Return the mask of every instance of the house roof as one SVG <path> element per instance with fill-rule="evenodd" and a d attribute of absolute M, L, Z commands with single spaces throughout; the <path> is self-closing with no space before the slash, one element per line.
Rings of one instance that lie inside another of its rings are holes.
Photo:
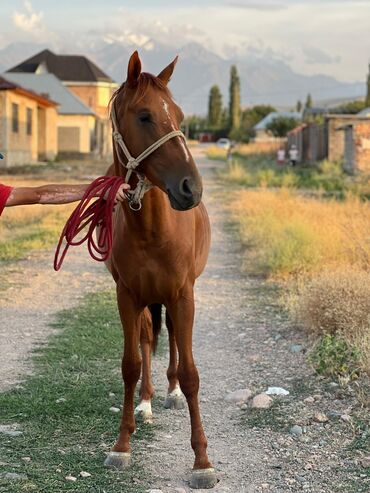
<path fill-rule="evenodd" d="M 8 70 L 8 72 L 37 73 L 44 73 L 45 71 L 53 74 L 59 79 L 63 81 L 86 82 L 115 82 L 89 59 L 84 56 L 76 55 L 57 55 L 46 49 L 37 54 L 14 67 Z"/>
<path fill-rule="evenodd" d="M 254 130 L 265 130 L 268 124 L 272 122 L 274 119 L 282 117 L 287 118 L 293 118 L 299 121 L 302 117 L 301 113 L 295 112 L 271 112 L 258 123 L 254 126 Z"/>
<path fill-rule="evenodd" d="M 70 114 L 87 115 L 94 115 L 93 111 L 87 106 L 76 96 L 63 85 L 61 81 L 52 74 L 15 73 L 6 73 L 5 76 L 10 82 L 18 84 L 41 95 L 47 94 L 50 98 L 59 104 L 58 113 L 66 115 Z"/>
<path fill-rule="evenodd" d="M 29 89 L 22 86 L 14 81 L 9 80 L 1 76 L 0 77 L 0 90 L 11 90 L 23 96 L 27 97 L 36 101 L 40 104 L 44 106 L 57 106 L 58 104 L 57 102 L 51 99 L 45 95 L 39 94 Z"/>
<path fill-rule="evenodd" d="M 364 109 L 357 113 L 358 116 L 361 116 L 370 117 L 370 107 L 368 107 Z"/>

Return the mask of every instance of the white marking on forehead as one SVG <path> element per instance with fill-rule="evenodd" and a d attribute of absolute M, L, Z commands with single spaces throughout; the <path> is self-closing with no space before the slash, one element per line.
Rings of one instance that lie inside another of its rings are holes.
<path fill-rule="evenodd" d="M 180 137 L 178 137 L 179 140 L 184 153 L 186 161 L 189 161 L 190 157 L 190 154 L 185 144 L 183 137 L 178 136 Z"/>
<path fill-rule="evenodd" d="M 171 120 L 171 116 L 170 116 L 168 103 L 162 98 L 162 102 L 164 110 L 166 113 L 169 120 Z"/>

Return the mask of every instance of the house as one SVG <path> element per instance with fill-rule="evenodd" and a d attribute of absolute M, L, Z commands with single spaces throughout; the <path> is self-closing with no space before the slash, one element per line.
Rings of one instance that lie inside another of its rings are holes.
<path fill-rule="evenodd" d="M 363 173 L 370 174 L 370 114 L 369 117 L 362 117 L 360 116 L 358 120 L 347 123 L 339 130 L 342 130 L 344 144 L 343 161 L 343 166 L 346 171 L 352 174 L 359 173 Z"/>
<path fill-rule="evenodd" d="M 302 117 L 301 113 L 295 112 L 271 112 L 258 123 L 253 127 L 255 134 L 254 142 L 276 141 L 276 137 L 273 136 L 267 129 L 268 125 L 272 122 L 277 118 L 293 118 L 299 122 Z"/>
<path fill-rule="evenodd" d="M 57 153 L 57 129 L 56 125 L 57 115 L 57 103 L 47 97 L 28 90 L 20 85 L 0 76 L 0 152 L 4 155 L 4 159 L 0 161 L 1 166 L 12 166 L 33 163 L 43 160 L 53 160 Z"/>
<path fill-rule="evenodd" d="M 288 148 L 294 145 L 298 151 L 298 162 L 316 162 L 327 157 L 327 148 L 328 144 L 327 133 L 327 126 L 323 124 L 311 123 L 302 123 L 287 133 L 287 140 Z"/>
<path fill-rule="evenodd" d="M 112 152 L 111 138 L 111 129 L 108 112 L 108 105 L 111 97 L 118 86 L 114 81 L 90 60 L 84 56 L 74 55 L 59 55 L 55 54 L 49 50 L 44 50 L 7 71 L 9 72 L 28 73 L 39 74 L 52 73 L 72 92 L 90 108 L 97 117 L 95 131 L 95 139 L 97 147 L 97 152 L 102 156 L 106 156 Z"/>
<path fill-rule="evenodd" d="M 93 111 L 76 96 L 66 88 L 60 80 L 55 75 L 48 73 L 39 74 L 29 73 L 17 73 L 9 72 L 3 75 L 10 81 L 20 85 L 27 89 L 42 95 L 46 95 L 58 104 L 57 112 L 58 112 L 56 123 L 57 127 L 57 147 L 58 157 L 65 158 L 73 158 L 90 157 L 96 150 L 97 145 L 95 137 L 96 120 L 97 118 Z"/>
<path fill-rule="evenodd" d="M 370 116 L 355 114 L 337 114 L 335 115 L 328 115 L 326 118 L 326 122 L 328 134 L 328 160 L 335 162 L 343 161 L 345 152 L 345 132 L 343 132 L 344 128 L 353 125 L 364 122 L 370 122 Z"/>

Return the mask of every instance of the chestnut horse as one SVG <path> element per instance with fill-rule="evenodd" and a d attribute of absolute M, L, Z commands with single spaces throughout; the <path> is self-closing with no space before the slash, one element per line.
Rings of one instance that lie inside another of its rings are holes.
<path fill-rule="evenodd" d="M 161 306 L 165 305 L 170 349 L 170 361 L 167 373 L 169 385 L 166 407 L 180 407 L 182 391 L 186 398 L 191 420 L 191 443 L 195 456 L 191 484 L 194 488 L 211 488 L 218 481 L 206 452 L 207 442 L 200 416 L 198 398 L 199 378 L 192 351 L 192 336 L 194 317 L 194 283 L 205 267 L 210 245 L 210 227 L 207 213 L 202 201 L 202 184 L 200 175 L 179 128 L 183 117 L 182 111 L 172 98 L 167 86 L 174 69 L 177 58 L 157 76 L 141 72 L 141 64 L 137 51 L 129 59 L 127 79 L 112 97 L 111 112 L 114 141 L 114 163 L 109 170 L 110 174 L 126 176 L 127 168 L 133 170 L 139 165 L 138 171 L 129 172 L 131 188 L 136 190 L 130 200 L 117 207 L 114 216 L 113 250 L 107 264 L 117 285 L 117 300 L 124 333 L 124 350 L 122 362 L 122 373 L 124 384 L 124 402 L 119 437 L 104 464 L 123 469 L 130 464 L 130 436 L 135 431 L 134 392 L 142 370 L 141 403 L 136 409 L 148 421 L 151 417 L 151 398 L 154 392 L 151 380 L 151 351 L 154 347 L 161 325 Z M 132 156 L 137 156 L 164 138 L 164 142 L 138 163 Z"/>

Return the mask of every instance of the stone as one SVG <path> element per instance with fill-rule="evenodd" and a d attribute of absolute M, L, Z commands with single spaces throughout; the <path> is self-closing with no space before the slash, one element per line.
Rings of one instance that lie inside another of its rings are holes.
<path fill-rule="evenodd" d="M 151 489 L 146 491 L 148 492 L 146 493 L 162 493 L 164 492 L 160 489 Z"/>
<path fill-rule="evenodd" d="M 58 398 L 56 401 L 57 404 L 66 402 L 66 399 L 62 397 L 63 398 Z"/>
<path fill-rule="evenodd" d="M 113 406 L 109 408 L 109 412 L 110 411 L 113 413 L 118 413 L 120 412 L 120 408 L 118 408 Z"/>
<path fill-rule="evenodd" d="M 329 419 L 324 413 L 316 412 L 314 416 L 314 420 L 319 423 L 324 423 L 329 421 Z"/>
<path fill-rule="evenodd" d="M 57 473 L 61 473 L 63 471 L 59 468 L 57 468 L 56 471 Z"/>
<path fill-rule="evenodd" d="M 32 458 L 31 460 L 31 457 L 25 456 L 27 457 L 22 457 L 21 459 L 22 461 L 27 463 L 31 462 Z"/>
<path fill-rule="evenodd" d="M 246 402 L 251 398 L 252 394 L 252 393 L 248 388 L 244 389 L 237 390 L 228 394 L 225 399 L 226 399 L 226 401 L 234 403 L 238 405 L 244 404 Z"/>
<path fill-rule="evenodd" d="M 115 398 L 116 396 L 116 394 L 112 392 L 109 392 L 109 397 L 111 398 Z"/>
<path fill-rule="evenodd" d="M 15 437 L 22 436 L 23 434 L 23 432 L 18 430 L 3 430 L 5 431 L 0 430 L 1 433 L 7 436 L 11 437 Z"/>
<path fill-rule="evenodd" d="M 68 481 L 73 482 L 77 481 L 77 478 L 71 475 L 69 475 L 65 477 L 65 480 Z"/>
<path fill-rule="evenodd" d="M 303 345 L 297 344 L 292 344 L 290 347 L 290 352 L 296 354 L 301 353 L 304 349 Z"/>
<path fill-rule="evenodd" d="M 79 474 L 82 478 L 86 478 L 91 477 L 91 474 L 90 473 L 85 471 L 81 471 Z"/>
<path fill-rule="evenodd" d="M 348 414 L 344 414 L 340 416 L 340 419 L 343 421 L 348 423 L 351 422 L 351 418 Z"/>
<path fill-rule="evenodd" d="M 276 395 L 285 396 L 289 395 L 289 391 L 281 387 L 268 387 L 267 391 L 265 393 L 268 395 Z"/>
<path fill-rule="evenodd" d="M 302 427 L 298 425 L 295 425 L 291 427 L 289 431 L 291 435 L 301 435 L 303 434 L 303 430 Z"/>
<path fill-rule="evenodd" d="M 248 405 L 246 404 L 242 404 L 240 407 L 240 409 L 244 411 L 248 409 Z"/>
<path fill-rule="evenodd" d="M 308 396 L 310 397 L 305 398 L 303 402 L 306 404 L 313 404 L 315 402 L 315 398 L 312 396 Z"/>
<path fill-rule="evenodd" d="M 272 404 L 273 401 L 271 397 L 270 397 L 264 393 L 262 393 L 255 396 L 252 401 L 252 408 L 261 409 L 265 409 L 269 408 Z"/>
<path fill-rule="evenodd" d="M 363 468 L 370 468 L 370 456 L 366 457 L 365 457 L 360 460 L 360 462 Z"/>
<path fill-rule="evenodd" d="M 3 474 L 3 478 L 5 479 L 18 481 L 19 480 L 26 480 L 27 478 L 28 477 L 24 474 L 15 473 L 11 472 L 8 472 Z"/>

